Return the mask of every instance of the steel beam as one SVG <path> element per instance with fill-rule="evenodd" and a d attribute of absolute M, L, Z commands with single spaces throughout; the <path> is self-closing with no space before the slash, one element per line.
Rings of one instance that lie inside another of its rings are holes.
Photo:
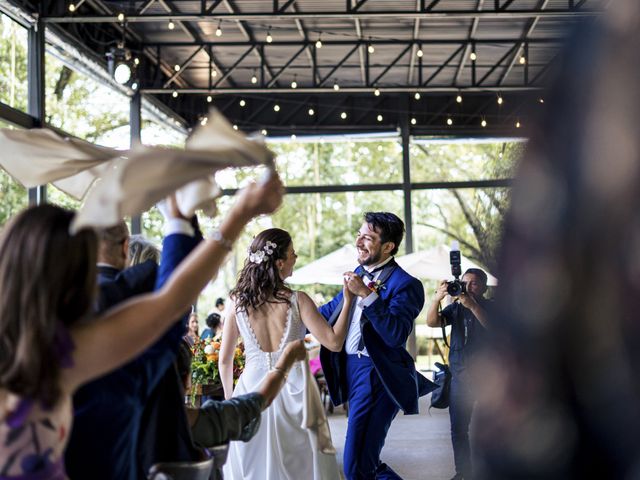
<path fill-rule="evenodd" d="M 141 88 L 141 92 L 147 94 L 170 94 L 176 91 L 180 94 L 196 94 L 203 95 L 212 94 L 219 95 L 232 94 L 271 95 L 275 93 L 294 94 L 330 94 L 355 93 L 372 94 L 375 87 L 343 87 L 337 92 L 330 87 L 300 87 L 296 89 L 277 87 L 267 88 L 263 87 L 249 88 L 216 88 L 212 90 L 208 88 L 153 88 Z M 438 86 L 422 87 L 410 86 L 388 87 L 377 87 L 381 93 L 429 93 L 450 94 L 459 93 L 519 92 L 538 91 L 542 90 L 542 86 L 526 85 L 519 86 L 505 86 L 501 87 L 487 86 L 483 87 L 471 86 Z"/>

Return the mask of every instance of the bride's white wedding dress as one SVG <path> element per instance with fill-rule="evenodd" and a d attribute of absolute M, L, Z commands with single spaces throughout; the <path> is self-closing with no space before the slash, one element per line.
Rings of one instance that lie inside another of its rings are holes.
<path fill-rule="evenodd" d="M 290 372 L 286 383 L 271 405 L 262 413 L 260 427 L 254 438 L 246 443 L 238 441 L 231 442 L 227 461 L 223 471 L 225 480 L 338 480 L 340 476 L 335 455 L 322 453 L 318 445 L 318 438 L 314 431 L 302 427 L 305 381 L 301 362 L 296 362 Z M 291 296 L 291 305 L 288 310 L 284 333 L 276 352 L 265 352 L 261 349 L 246 313 L 242 311 L 236 311 L 236 321 L 245 346 L 245 368 L 239 379 L 234 391 L 235 396 L 255 391 L 271 368 L 275 365 L 285 345 L 289 342 L 305 338 L 306 328 L 300 318 L 296 291 Z"/>

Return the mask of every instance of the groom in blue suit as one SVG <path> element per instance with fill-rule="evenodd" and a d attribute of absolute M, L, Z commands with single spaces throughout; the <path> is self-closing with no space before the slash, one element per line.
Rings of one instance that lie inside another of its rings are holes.
<path fill-rule="evenodd" d="M 348 399 L 349 405 L 349 416 L 344 452 L 344 469 L 347 480 L 401 479 L 389 466 L 380 461 L 380 455 L 390 424 L 400 409 L 406 414 L 418 414 L 418 397 L 433 390 L 435 385 L 416 372 L 413 359 L 404 347 L 413 327 L 414 321 L 424 305 L 424 292 L 421 282 L 404 271 L 393 259 L 404 236 L 404 223 L 396 215 L 386 212 L 369 212 L 364 215 L 364 221 L 357 235 L 356 243 L 359 267 L 354 272 L 346 272 L 347 288 L 360 299 L 352 303 L 349 331 L 342 351 L 335 353 L 322 347 L 320 356 L 323 369 L 333 403 L 338 406 Z M 343 300 L 342 293 L 318 310 L 331 323 L 335 322 L 342 308 Z"/>

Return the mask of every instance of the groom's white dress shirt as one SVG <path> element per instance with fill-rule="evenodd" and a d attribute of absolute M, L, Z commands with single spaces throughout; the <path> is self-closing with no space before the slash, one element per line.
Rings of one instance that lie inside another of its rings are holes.
<path fill-rule="evenodd" d="M 360 320 L 362 315 L 363 309 L 370 305 L 378 298 L 378 294 L 372 291 L 367 297 L 358 300 L 351 320 L 345 343 L 345 350 L 347 354 L 359 354 L 369 356 L 366 347 L 359 351 L 358 347 L 361 337 Z M 366 266 L 362 267 L 368 272 L 382 267 L 394 258 L 390 257 L 376 265 Z M 372 274 L 372 281 L 376 281 L 381 273 L 381 269 Z M 366 285 L 370 280 L 364 279 Z"/>

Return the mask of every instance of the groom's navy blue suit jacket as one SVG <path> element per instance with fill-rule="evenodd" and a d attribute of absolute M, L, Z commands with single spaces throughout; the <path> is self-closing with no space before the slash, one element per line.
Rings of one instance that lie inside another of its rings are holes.
<path fill-rule="evenodd" d="M 387 268 L 394 267 L 392 272 L 378 292 L 379 297 L 369 306 L 364 308 L 361 319 L 363 340 L 376 371 L 392 399 L 405 414 L 418 414 L 418 398 L 436 388 L 434 384 L 416 372 L 413 359 L 404 346 L 413 328 L 414 321 L 424 305 L 424 290 L 420 281 L 407 273 L 392 260 Z M 339 352 L 332 352 L 322 347 L 320 355 L 321 363 L 333 403 L 339 405 L 348 399 L 348 386 L 345 379 L 345 347 Z M 342 305 L 342 291 L 330 302 L 320 307 L 319 311 L 329 321 L 336 310 Z"/>

